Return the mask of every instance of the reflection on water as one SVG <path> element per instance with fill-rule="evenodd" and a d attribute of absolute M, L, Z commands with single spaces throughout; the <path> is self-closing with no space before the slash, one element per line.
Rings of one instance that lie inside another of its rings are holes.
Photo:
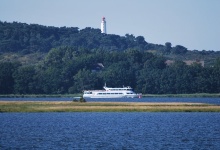
<path fill-rule="evenodd" d="M 140 113 L 0 113 L 0 149 L 220 149 L 220 113 L 144 113 Z"/>

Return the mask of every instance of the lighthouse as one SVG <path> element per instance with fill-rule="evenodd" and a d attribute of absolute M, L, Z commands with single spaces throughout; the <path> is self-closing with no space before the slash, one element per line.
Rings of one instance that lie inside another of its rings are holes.
<path fill-rule="evenodd" d="M 101 28 L 101 33 L 103 33 L 107 34 L 106 25 L 105 17 L 102 17 Z"/>

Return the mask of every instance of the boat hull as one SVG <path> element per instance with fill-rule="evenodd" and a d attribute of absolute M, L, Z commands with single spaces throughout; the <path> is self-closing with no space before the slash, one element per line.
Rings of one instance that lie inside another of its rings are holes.
<path fill-rule="evenodd" d="M 83 98 L 141 98 L 141 96 L 139 95 L 112 95 L 108 96 L 102 95 L 83 95 Z"/>

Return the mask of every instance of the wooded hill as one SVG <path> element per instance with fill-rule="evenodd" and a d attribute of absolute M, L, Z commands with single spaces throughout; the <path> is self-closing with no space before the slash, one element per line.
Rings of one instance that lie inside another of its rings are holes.
<path fill-rule="evenodd" d="M 68 27 L 50 27 L 34 24 L 29 25 L 24 23 L 12 22 L 14 23 L 0 22 L 0 94 L 11 94 L 15 93 L 22 94 L 52 94 L 77 93 L 87 89 L 101 89 L 105 82 L 110 86 L 116 87 L 129 85 L 134 88 L 137 92 L 157 94 L 178 93 L 216 93 L 220 92 L 220 52 L 210 51 L 199 51 L 195 50 L 191 51 L 180 45 L 173 46 L 169 41 L 165 45 L 161 45 L 149 43 L 141 35 L 136 37 L 131 34 L 127 34 L 123 36 L 112 34 L 102 34 L 100 29 L 87 28 L 80 30 L 76 27 L 66 28 Z M 205 61 L 205 68 L 198 64 L 186 65 L 182 60 L 201 60 Z M 170 66 L 165 63 L 167 59 L 175 61 Z"/>

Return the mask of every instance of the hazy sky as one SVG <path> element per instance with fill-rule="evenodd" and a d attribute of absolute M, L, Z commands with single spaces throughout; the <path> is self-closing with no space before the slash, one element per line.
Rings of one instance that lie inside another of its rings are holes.
<path fill-rule="evenodd" d="M 144 36 L 147 42 L 157 44 L 164 44 L 167 42 L 171 42 L 172 46 L 181 45 L 191 50 L 211 50 L 220 51 L 220 0 L 0 0 L 0 20 L 10 22 L 14 21 L 31 24 L 33 23 L 42 25 L 59 27 L 63 26 L 72 27 L 78 27 L 82 29 L 86 27 L 100 28 L 101 18 L 105 15 L 107 23 L 107 30 L 108 34 L 115 34 L 123 36 L 127 33 L 136 36 Z"/>

